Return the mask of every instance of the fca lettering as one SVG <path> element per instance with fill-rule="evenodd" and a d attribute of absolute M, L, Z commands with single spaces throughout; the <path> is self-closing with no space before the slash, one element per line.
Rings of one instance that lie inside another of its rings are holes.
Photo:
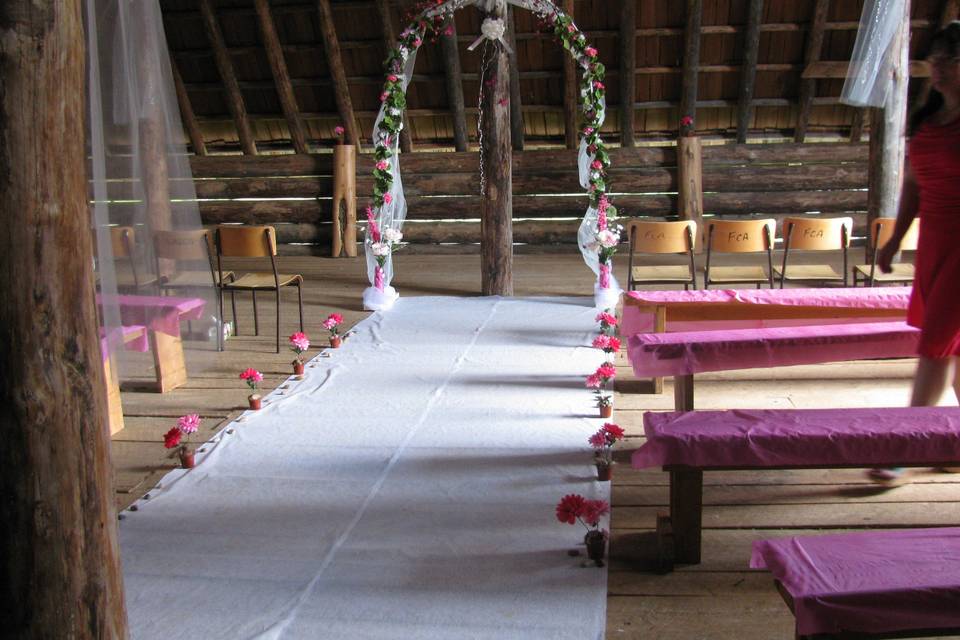
<path fill-rule="evenodd" d="M 803 236 L 808 237 L 814 238 L 812 237 L 823 238 L 823 230 L 807 229 L 803 229 Z"/>
<path fill-rule="evenodd" d="M 666 238 L 664 232 L 655 233 L 651 231 L 647 231 L 643 236 L 647 239 L 653 239 L 657 240 Z"/>
<path fill-rule="evenodd" d="M 730 232 L 728 235 L 728 241 L 733 242 L 740 242 L 749 240 L 749 236 L 747 232 Z"/>

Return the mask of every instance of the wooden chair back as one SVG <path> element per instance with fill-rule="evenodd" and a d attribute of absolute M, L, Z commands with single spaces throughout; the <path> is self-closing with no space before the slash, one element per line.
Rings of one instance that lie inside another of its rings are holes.
<path fill-rule="evenodd" d="M 225 257 L 274 257 L 277 253 L 276 234 L 273 226 L 220 225 L 217 229 L 217 246 L 218 254 Z"/>
<path fill-rule="evenodd" d="M 631 251 L 643 253 L 663 254 L 674 253 L 686 253 L 693 249 L 692 243 L 696 233 L 696 222 L 691 220 L 667 222 L 661 221 L 631 220 L 626 226 L 627 233 L 631 244 Z"/>
<path fill-rule="evenodd" d="M 123 258 L 132 259 L 134 250 L 134 230 L 132 226 L 112 226 L 110 229 L 111 245 L 114 258 Z"/>
<path fill-rule="evenodd" d="M 712 220 L 708 226 L 708 251 L 713 252 L 740 253 L 767 251 L 772 250 L 776 224 L 774 219 L 759 219 L 755 220 Z"/>
<path fill-rule="evenodd" d="M 183 261 L 205 261 L 209 262 L 213 253 L 211 249 L 212 243 L 209 231 L 203 229 L 181 231 L 157 231 L 153 234 L 156 258 Z"/>
<path fill-rule="evenodd" d="M 873 220 L 870 226 L 870 250 L 882 248 L 889 241 L 893 234 L 895 227 L 896 218 L 886 218 L 883 217 Z M 915 218 L 902 240 L 900 246 L 900 250 L 915 251 L 917 248 L 919 233 L 919 218 Z"/>
<path fill-rule="evenodd" d="M 849 247 L 853 223 L 852 217 L 825 218 L 786 217 L 783 223 L 783 234 L 785 246 L 792 250 L 805 250 L 809 251 L 830 250 L 837 250 Z"/>

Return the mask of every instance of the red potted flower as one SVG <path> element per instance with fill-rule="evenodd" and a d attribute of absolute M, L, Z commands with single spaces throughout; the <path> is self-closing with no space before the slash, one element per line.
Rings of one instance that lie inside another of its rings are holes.
<path fill-rule="evenodd" d="M 556 517 L 562 523 L 574 525 L 579 521 L 587 530 L 584 539 L 587 549 L 588 556 L 598 567 L 602 567 L 608 535 L 607 531 L 599 528 L 599 524 L 602 517 L 609 513 L 609 504 L 603 500 L 588 500 L 577 494 L 570 494 L 564 496 L 556 506 Z"/>
<path fill-rule="evenodd" d="M 263 377 L 262 373 L 257 370 L 252 368 L 248 368 L 242 372 L 239 376 L 251 389 L 254 393 L 248 397 L 250 410 L 259 410 L 261 407 L 261 396 L 256 393 L 258 383 L 262 381 Z"/>
<path fill-rule="evenodd" d="M 342 315 L 337 313 L 331 313 L 328 317 L 321 325 L 330 332 L 330 348 L 339 348 L 342 342 L 342 338 L 339 333 L 339 328 L 343 321 Z"/>
<path fill-rule="evenodd" d="M 310 345 L 308 337 L 302 332 L 296 332 L 289 337 L 289 343 L 296 356 L 295 360 L 292 362 L 294 374 L 298 376 L 302 376 L 304 372 L 304 366 L 303 355 L 308 349 Z"/>
<path fill-rule="evenodd" d="M 188 414 L 178 418 L 177 425 L 169 430 L 164 436 L 164 446 L 168 449 L 172 449 L 176 448 L 182 468 L 188 469 L 195 467 L 195 453 L 189 445 L 189 439 L 190 435 L 198 430 L 201 419 L 198 414 Z"/>
<path fill-rule="evenodd" d="M 614 462 L 613 459 L 613 445 L 624 437 L 624 429 L 613 423 L 605 423 L 600 430 L 591 436 L 588 441 L 595 450 L 595 462 L 597 469 L 599 481 L 607 481 L 611 480 Z"/>
<path fill-rule="evenodd" d="M 606 385 L 616 377 L 616 368 L 614 364 L 607 362 L 599 367 L 594 373 L 587 377 L 586 382 L 586 386 L 594 390 L 596 405 L 599 409 L 601 418 L 608 418 L 612 416 L 612 403 L 613 399 L 612 394 L 606 391 Z"/>

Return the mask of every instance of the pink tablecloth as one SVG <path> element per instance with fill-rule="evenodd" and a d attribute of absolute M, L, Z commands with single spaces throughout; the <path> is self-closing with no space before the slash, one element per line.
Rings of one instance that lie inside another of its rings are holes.
<path fill-rule="evenodd" d="M 150 346 L 146 328 L 142 325 L 133 325 L 129 326 L 123 326 L 109 332 L 103 327 L 100 328 L 101 347 L 101 354 L 104 360 L 109 359 L 111 352 L 111 348 L 119 348 L 121 344 L 125 349 L 133 351 L 145 352 L 149 351 Z M 129 336 L 136 336 L 132 338 Z"/>
<path fill-rule="evenodd" d="M 768 568 L 794 598 L 797 634 L 837 633 L 842 630 L 870 633 L 886 633 L 911 629 L 941 629 L 960 628 L 960 528 L 875 531 L 757 541 L 753 543 L 752 568 Z"/>
<path fill-rule="evenodd" d="M 632 454 L 632 466 L 638 468 L 654 466 L 681 465 L 700 467 L 780 467 L 822 465 L 892 466 L 898 464 L 960 463 L 960 408 L 955 407 L 781 410 L 746 410 L 644 413 L 644 427 L 647 441 Z"/>
<path fill-rule="evenodd" d="M 901 322 L 871 322 L 871 323 L 732 330 L 641 334 L 629 337 L 628 356 L 636 375 L 645 377 L 681 375 L 701 372 L 782 366 L 889 357 L 909 357 L 915 355 L 920 331 Z"/>
<path fill-rule="evenodd" d="M 115 305 L 119 308 L 121 320 L 124 325 L 144 324 L 151 330 L 177 337 L 180 335 L 180 320 L 196 320 L 202 317 L 205 301 L 200 298 L 186 298 L 158 296 L 121 295 L 111 296 L 97 295 L 97 304 Z"/>
<path fill-rule="evenodd" d="M 905 315 L 911 291 L 910 287 L 861 287 L 857 288 L 817 288 L 738 290 L 706 290 L 632 291 L 625 294 L 631 299 L 651 305 L 715 304 L 719 306 L 727 304 L 799 306 L 825 308 L 862 309 L 902 309 Z M 865 321 L 857 318 L 845 318 L 829 319 L 816 318 L 809 320 L 769 320 L 688 321 L 668 322 L 667 331 L 689 331 L 711 329 L 755 328 L 789 326 L 814 323 L 819 324 L 860 322 Z M 653 313 L 642 310 L 625 299 L 621 321 L 620 332 L 623 337 L 653 331 Z"/>

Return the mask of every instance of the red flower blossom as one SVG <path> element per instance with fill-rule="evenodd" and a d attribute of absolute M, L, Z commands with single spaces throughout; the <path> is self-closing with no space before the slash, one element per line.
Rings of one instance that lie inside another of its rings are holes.
<path fill-rule="evenodd" d="M 556 507 L 556 516 L 559 521 L 563 523 L 567 523 L 572 525 L 576 523 L 577 518 L 581 515 L 584 504 L 586 501 L 582 496 L 575 494 L 568 494 L 562 498 Z"/>
<path fill-rule="evenodd" d="M 164 444 L 165 448 L 169 449 L 177 447 L 180 443 L 183 433 L 177 426 L 169 430 L 164 436 Z"/>
<path fill-rule="evenodd" d="M 605 433 L 612 437 L 614 441 L 618 440 L 624 437 L 625 433 L 623 429 L 619 425 L 612 423 L 606 423 L 602 426 L 601 430 Z"/>
<path fill-rule="evenodd" d="M 594 527 L 598 525 L 601 517 L 609 513 L 609 504 L 603 500 L 585 500 L 581 506 L 581 511 L 580 516 L 587 525 Z"/>
<path fill-rule="evenodd" d="M 683 117 L 680 121 L 680 125 L 683 127 L 689 127 L 693 125 L 693 118 L 688 115 Z"/>
<path fill-rule="evenodd" d="M 616 377 L 616 367 L 612 364 L 606 363 L 597 368 L 595 373 L 598 377 L 610 379 Z"/>

